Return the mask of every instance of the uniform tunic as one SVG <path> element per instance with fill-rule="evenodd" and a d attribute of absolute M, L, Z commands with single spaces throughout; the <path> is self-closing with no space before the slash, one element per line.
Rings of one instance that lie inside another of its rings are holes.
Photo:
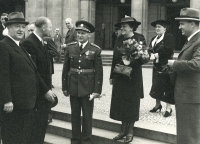
<path fill-rule="evenodd" d="M 122 36 L 121 36 L 117 38 L 114 51 L 111 73 L 110 79 L 113 79 L 113 86 L 111 103 L 110 114 L 110 118 L 121 121 L 132 122 L 139 120 L 139 116 L 140 98 L 144 98 L 143 89 L 142 70 L 141 65 L 143 64 L 143 60 L 141 58 L 133 61 L 129 66 L 133 69 L 132 71 L 131 78 L 130 78 L 126 76 L 114 73 L 113 70 L 116 64 L 120 64 L 123 65 L 122 59 L 122 55 L 118 49 L 116 48 L 121 46 L 124 40 L 127 40 Z M 138 41 L 142 41 L 145 45 L 145 40 L 143 35 L 134 32 L 134 36 L 130 38 L 133 38 Z"/>

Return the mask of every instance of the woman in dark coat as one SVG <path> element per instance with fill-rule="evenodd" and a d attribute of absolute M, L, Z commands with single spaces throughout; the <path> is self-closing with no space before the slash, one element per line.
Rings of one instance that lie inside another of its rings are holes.
<path fill-rule="evenodd" d="M 142 70 L 141 66 L 144 62 L 143 58 L 136 59 L 132 61 L 130 61 L 130 64 L 125 64 L 128 66 L 132 68 L 132 72 L 130 76 L 130 78 L 127 76 L 113 72 L 114 69 L 117 63 L 118 64 L 125 65 L 123 62 L 122 57 L 123 55 L 119 49 L 123 44 L 123 41 L 130 39 L 134 39 L 138 42 L 142 43 L 146 45 L 144 36 L 135 32 L 134 32 L 141 23 L 135 20 L 134 18 L 130 17 L 125 17 L 127 18 L 122 18 L 121 22 L 114 25 L 117 26 L 115 27 L 121 26 L 121 36 L 118 37 L 115 44 L 114 51 L 113 60 L 111 70 L 110 80 L 110 84 L 113 84 L 112 96 L 111 103 L 110 114 L 110 118 L 117 120 L 122 122 L 120 134 L 113 138 L 115 140 L 123 139 L 126 135 L 125 142 L 131 142 L 133 138 L 133 129 L 135 121 L 139 121 L 139 116 L 140 98 L 144 98 L 143 89 L 143 85 Z"/>
<path fill-rule="evenodd" d="M 172 59 L 175 46 L 175 42 L 174 38 L 172 34 L 166 32 L 167 26 L 169 26 L 169 22 L 164 20 L 157 20 L 151 23 L 151 25 L 156 28 L 155 29 L 157 36 L 153 37 L 150 43 L 150 48 L 149 50 L 151 54 L 151 59 L 153 56 L 154 61 L 153 62 L 153 74 L 152 85 L 150 93 L 150 96 L 155 99 L 156 99 L 156 104 L 150 112 L 155 112 L 162 109 L 161 101 L 166 102 L 166 107 L 164 115 L 164 117 L 167 117 L 171 115 L 172 111 L 171 106 L 170 104 L 174 104 L 174 99 L 173 95 L 174 92 L 173 87 L 173 83 L 174 82 L 170 81 L 170 77 L 172 76 L 167 73 L 163 72 L 164 67 L 165 67 L 168 62 L 169 59 Z"/>

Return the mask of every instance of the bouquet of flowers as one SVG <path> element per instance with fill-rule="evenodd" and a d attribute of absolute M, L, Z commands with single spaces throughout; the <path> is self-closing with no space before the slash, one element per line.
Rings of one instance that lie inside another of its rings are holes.
<path fill-rule="evenodd" d="M 130 62 L 136 59 L 142 58 L 144 62 L 144 63 L 148 62 L 150 57 L 148 53 L 148 47 L 145 45 L 144 45 L 142 41 L 138 42 L 134 39 L 130 39 L 123 41 L 123 45 L 119 48 L 118 48 L 121 52 L 123 56 L 122 55 L 122 59 L 125 65 L 131 64 L 130 63 Z"/>

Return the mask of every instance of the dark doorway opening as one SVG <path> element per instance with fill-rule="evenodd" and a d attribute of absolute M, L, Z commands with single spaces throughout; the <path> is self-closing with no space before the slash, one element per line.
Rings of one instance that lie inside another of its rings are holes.
<path fill-rule="evenodd" d="M 0 0 L 0 14 L 4 13 L 8 13 L 8 14 L 12 12 L 23 12 L 24 16 L 25 14 L 25 0 Z"/>

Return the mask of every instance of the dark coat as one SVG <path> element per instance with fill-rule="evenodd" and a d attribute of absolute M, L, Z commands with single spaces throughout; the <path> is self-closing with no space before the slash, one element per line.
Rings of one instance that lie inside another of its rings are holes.
<path fill-rule="evenodd" d="M 54 38 L 54 42 L 56 46 L 58 52 L 61 52 L 61 46 L 63 42 L 62 43 L 63 39 L 61 34 L 58 34 L 58 37 L 57 34 L 55 34 Z"/>
<path fill-rule="evenodd" d="M 101 94 L 102 89 L 103 75 L 103 71 L 101 55 L 101 49 L 97 46 L 93 44 L 88 42 L 82 51 L 80 51 L 79 45 L 76 41 L 67 47 L 66 52 L 65 60 L 63 68 L 62 79 L 62 91 L 67 90 L 70 94 L 72 96 L 76 96 L 81 97 L 86 96 L 92 93 L 97 93 Z M 96 72 L 84 73 L 80 73 L 70 71 L 70 68 L 81 69 L 92 69 Z"/>
<path fill-rule="evenodd" d="M 1 21 L 0 23 L 0 40 L 2 40 L 4 38 L 6 37 L 3 35 L 4 26 L 3 28 Z"/>
<path fill-rule="evenodd" d="M 200 142 L 200 119 L 199 115 L 200 105 L 200 32 L 199 32 L 193 36 L 188 42 L 188 43 L 183 46 L 182 50 L 181 50 L 177 60 L 175 61 L 173 65 L 173 69 L 176 73 L 177 74 L 175 82 L 175 90 L 174 92 L 175 102 L 177 110 L 177 143 L 184 143 L 199 144 Z"/>
<path fill-rule="evenodd" d="M 131 80 L 129 77 L 114 73 L 113 70 L 116 64 L 121 64 L 123 65 L 122 59 L 122 55 L 118 49 L 116 48 L 121 46 L 122 45 L 124 40 L 126 40 L 123 36 L 119 36 L 116 41 L 114 52 L 110 78 L 111 79 L 113 80 L 113 86 L 111 104 L 110 114 L 110 118 L 121 121 L 133 122 L 139 120 L 139 116 L 140 98 L 144 98 L 143 87 L 142 70 L 141 65 L 145 62 L 140 58 L 131 62 L 130 66 L 133 70 L 132 69 Z M 139 41 L 143 41 L 145 45 L 145 39 L 143 35 L 136 33 L 135 32 L 133 38 L 139 42 Z"/>
<path fill-rule="evenodd" d="M 150 52 L 153 53 L 158 53 L 159 57 L 159 61 L 157 64 L 155 60 L 154 59 L 153 65 L 154 65 L 153 69 L 153 73 L 152 86 L 150 93 L 150 96 L 154 98 L 171 104 L 174 104 L 174 81 L 170 78 L 172 78 L 175 76 L 172 74 L 161 73 L 163 68 L 162 67 L 167 64 L 169 59 L 173 59 L 173 55 L 175 47 L 175 40 L 172 34 L 168 33 L 165 33 L 164 36 L 163 40 L 162 40 L 154 46 L 152 48 L 152 44 L 151 44 L 155 37 L 153 37 L 150 43 Z"/>
<path fill-rule="evenodd" d="M 13 40 L 8 37 L 5 37 L 0 43 L 0 70 L 1 68 L 0 75 L 0 105 L 4 105 L 4 104 L 9 102 L 13 102 L 14 108 L 15 109 L 33 109 L 35 106 L 37 97 L 40 97 L 39 94 L 40 93 L 44 95 L 48 90 L 48 88 L 46 85 L 39 76 L 37 70 L 37 69 L 34 63 L 24 48 L 20 48 Z"/>
<path fill-rule="evenodd" d="M 69 44 L 69 43 L 77 41 L 77 33 L 74 27 L 68 32 L 67 33 L 65 39 L 65 44 Z"/>
<path fill-rule="evenodd" d="M 47 48 L 47 44 L 42 45 L 41 41 L 38 39 L 34 33 L 32 33 L 23 41 L 23 45 L 31 56 L 36 65 L 38 69 L 38 71 L 41 77 L 50 89 L 51 89 L 51 76 L 52 76 L 50 64 L 51 64 L 50 60 L 50 56 Z"/>

